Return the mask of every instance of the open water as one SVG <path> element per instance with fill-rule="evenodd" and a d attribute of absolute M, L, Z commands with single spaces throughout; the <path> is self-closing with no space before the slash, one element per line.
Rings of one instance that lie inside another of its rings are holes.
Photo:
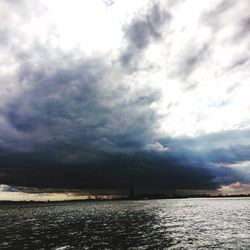
<path fill-rule="evenodd" d="M 67 203 L 59 203 L 16 205 L 0 205 L 0 249 L 126 249 L 250 249 L 250 198 L 206 199 L 195 199 L 157 200 L 141 201 L 122 201 Z"/>

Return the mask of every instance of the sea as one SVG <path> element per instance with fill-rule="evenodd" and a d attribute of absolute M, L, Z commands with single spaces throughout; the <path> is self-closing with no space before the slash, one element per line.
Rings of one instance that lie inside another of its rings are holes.
<path fill-rule="evenodd" d="M 186 249 L 250 249 L 250 198 L 194 198 L 192 199 L 180 199 L 133 201 L 71 202 L 66 203 L 22 204 L 0 204 L 0 249 L 55 249 L 59 250 L 72 249 Z"/>

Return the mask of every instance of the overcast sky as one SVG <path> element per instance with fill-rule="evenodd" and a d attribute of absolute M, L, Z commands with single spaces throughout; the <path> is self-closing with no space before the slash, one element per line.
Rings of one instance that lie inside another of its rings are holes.
<path fill-rule="evenodd" d="M 58 0 L 28 1 L 2 0 L 0 6 L 0 199 L 16 199 L 50 197 L 57 199 L 75 195 L 102 194 L 123 194 L 128 192 L 130 179 L 134 182 L 135 189 L 139 192 L 199 192 L 246 193 L 250 191 L 250 1 L 216 0 L 197 1 L 193 0 L 166 0 L 158 1 L 120 0 L 106 1 Z"/>

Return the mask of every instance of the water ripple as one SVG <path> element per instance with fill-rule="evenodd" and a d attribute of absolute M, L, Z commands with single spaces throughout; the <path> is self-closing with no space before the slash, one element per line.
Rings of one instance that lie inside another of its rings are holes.
<path fill-rule="evenodd" d="M 0 205 L 0 249 L 55 249 L 59 250 L 74 249 L 250 249 L 250 198 L 242 199 L 191 199 L 169 200 L 105 202 L 97 203 L 92 202 L 36 205 L 29 204 L 21 206 L 11 205 Z"/>

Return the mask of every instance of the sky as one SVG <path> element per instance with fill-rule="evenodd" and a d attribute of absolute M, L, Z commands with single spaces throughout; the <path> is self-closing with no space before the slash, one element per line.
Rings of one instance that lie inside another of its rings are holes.
<path fill-rule="evenodd" d="M 212 193 L 235 194 L 250 193 L 250 26 L 249 1 L 217 0 L 198 1 L 192 0 L 128 0 L 93 0 L 89 1 L 75 0 L 58 0 L 28 1 L 2 0 L 0 6 L 0 199 L 64 199 L 97 195 L 113 195 L 128 194 L 130 180 L 134 183 L 135 192 L 180 193 Z"/>

